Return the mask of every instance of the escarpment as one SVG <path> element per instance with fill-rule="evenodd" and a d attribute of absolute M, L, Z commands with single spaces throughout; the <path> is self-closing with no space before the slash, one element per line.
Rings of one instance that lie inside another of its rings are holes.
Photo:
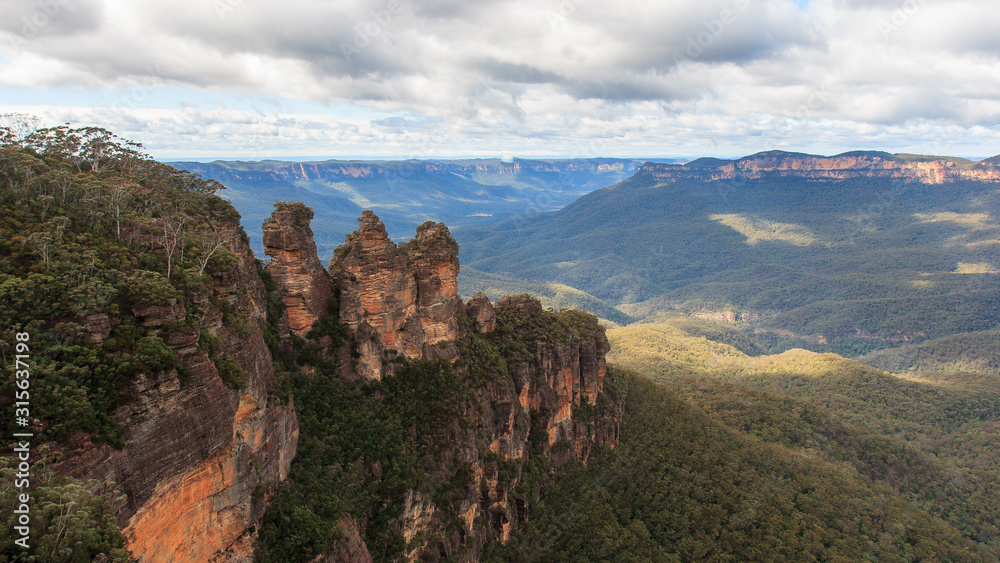
<path fill-rule="evenodd" d="M 830 157 L 775 151 L 769 151 L 734 160 L 702 159 L 683 165 L 648 163 L 639 168 L 640 173 L 650 174 L 658 180 L 689 179 L 704 181 L 735 180 L 750 180 L 768 177 L 789 177 L 816 180 L 842 180 L 858 178 L 888 178 L 932 184 L 940 184 L 964 180 L 987 181 L 1000 181 L 1000 167 L 993 158 L 974 163 L 960 159 L 941 157 L 921 157 L 874 152 L 852 152 Z"/>
<path fill-rule="evenodd" d="M 336 250 L 329 269 L 339 289 L 340 321 L 347 327 L 359 357 L 353 366 L 363 379 L 380 379 L 393 371 L 392 356 L 400 356 L 410 359 L 454 359 L 458 357 L 455 344 L 459 336 L 457 313 L 462 305 L 457 293 L 458 247 L 444 224 L 428 222 L 418 228 L 417 237 L 400 247 L 390 240 L 383 224 L 371 210 L 365 210 L 359 221 L 359 229 L 346 237 L 346 242 Z"/>
<path fill-rule="evenodd" d="M 212 273 L 205 287 L 191 291 L 182 299 L 176 296 L 137 306 L 117 317 L 101 319 L 98 325 L 137 325 L 162 340 L 177 359 L 176 367 L 164 373 L 143 373 L 125 392 L 129 399 L 111 415 L 124 426 L 121 449 L 93 442 L 80 432 L 55 453 L 54 474 L 101 481 L 114 493 L 127 497 L 118 514 L 129 552 L 140 562 L 250 561 L 255 527 L 279 482 L 286 477 L 297 447 L 298 427 L 293 403 L 276 400 L 272 390 L 275 374 L 270 353 L 257 324 L 265 320 L 267 298 L 250 246 L 238 236 L 236 223 L 229 225 L 231 264 Z M 106 326 L 94 338 L 106 339 Z"/>
<path fill-rule="evenodd" d="M 275 210 L 263 227 L 263 241 L 266 255 L 273 257 L 267 269 L 281 291 L 285 310 L 287 329 L 299 336 L 308 332 L 320 317 L 324 316 L 327 312 L 331 295 L 331 283 L 318 257 L 312 231 L 309 224 L 313 216 L 313 211 L 301 203 L 294 204 L 278 203 Z"/>

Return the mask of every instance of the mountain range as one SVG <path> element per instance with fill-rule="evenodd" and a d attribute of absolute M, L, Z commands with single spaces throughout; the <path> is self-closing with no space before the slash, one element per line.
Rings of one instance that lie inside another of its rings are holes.
<path fill-rule="evenodd" d="M 765 349 L 778 352 L 794 346 L 858 357 L 871 353 L 871 362 L 906 370 L 925 357 L 914 346 L 929 350 L 946 342 L 957 358 L 973 361 L 976 338 L 963 338 L 994 330 L 1000 321 L 1000 191 L 998 158 L 975 162 L 952 158 L 858 152 L 829 157 L 770 151 L 736 160 L 700 159 L 684 165 L 646 163 L 631 178 L 586 195 L 561 210 L 520 221 L 455 230 L 466 272 L 462 291 L 493 293 L 540 285 L 561 296 L 561 304 L 583 306 L 608 319 L 622 324 L 678 313 L 737 323 Z"/>
<path fill-rule="evenodd" d="M 15 480 L 21 459 L 0 453 L 0 512 L 5 518 L 0 553 L 7 560 L 150 562 L 585 561 L 1000 561 L 1000 380 L 997 375 L 997 162 L 865 153 L 826 157 L 781 153 L 677 165 L 645 163 L 629 178 L 586 194 L 559 210 L 455 230 L 413 213 L 414 230 L 396 231 L 371 210 L 361 210 L 335 251 L 318 250 L 316 212 L 303 202 L 256 200 L 272 209 L 260 226 L 245 230 L 236 207 L 218 196 L 219 184 L 157 162 L 102 129 L 58 126 L 0 146 L 0 407 L 19 416 L 3 418 L 5 452 L 24 447 L 9 437 L 30 430 L 29 490 Z M 22 505 L 29 506 L 31 547 L 26 552 L 11 541 Z M 418 187 L 458 176 L 421 174 Z M 258 234 L 268 261 L 259 260 L 249 241 Z M 567 307 L 578 302 L 600 316 Z"/>
<path fill-rule="evenodd" d="M 565 160 L 485 159 L 474 160 L 330 161 L 314 162 L 265 161 L 172 162 L 173 166 L 221 182 L 227 189 L 220 193 L 240 210 L 244 227 L 251 236 L 252 246 L 259 255 L 264 248 L 254 235 L 264 219 L 270 215 L 274 201 L 302 201 L 314 209 L 317 245 L 321 256 L 329 256 L 335 247 L 343 242 L 341 233 L 352 231 L 363 208 L 375 210 L 392 233 L 411 232 L 425 220 L 442 221 L 454 227 L 487 223 L 516 216 L 527 216 L 561 208 L 584 194 L 630 176 L 644 161 L 634 159 L 590 158 Z"/>

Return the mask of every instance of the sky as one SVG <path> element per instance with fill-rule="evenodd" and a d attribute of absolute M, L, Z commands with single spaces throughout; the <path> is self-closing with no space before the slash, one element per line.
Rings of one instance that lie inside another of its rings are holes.
<path fill-rule="evenodd" d="M 42 125 L 100 126 L 137 141 L 156 159 L 256 159 L 279 157 L 391 158 L 486 157 L 733 157 L 774 149 L 833 154 L 857 148 L 980 158 L 1000 154 L 1000 0 L 383 0 L 330 2 L 295 0 L 4 0 L 0 9 L 0 112 L 37 115 Z"/>

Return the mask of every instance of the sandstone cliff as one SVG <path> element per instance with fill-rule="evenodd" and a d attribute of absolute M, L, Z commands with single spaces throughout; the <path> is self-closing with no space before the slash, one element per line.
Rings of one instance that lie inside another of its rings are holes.
<path fill-rule="evenodd" d="M 346 237 L 346 243 L 337 249 L 329 268 L 339 288 L 340 320 L 347 327 L 359 357 L 352 368 L 365 379 L 380 379 L 393 371 L 392 356 L 397 355 L 410 359 L 457 358 L 455 343 L 459 336 L 457 315 L 461 302 L 457 294 L 458 248 L 444 224 L 428 222 L 419 227 L 416 238 L 399 247 L 390 241 L 384 225 L 369 209 L 359 219 L 359 229 Z"/>
<path fill-rule="evenodd" d="M 236 235 L 237 226 L 233 224 L 231 250 L 236 258 L 234 266 L 214 275 L 207 293 L 194 296 L 188 306 L 176 299 L 131 311 L 140 324 L 158 334 L 177 355 L 182 367 L 163 374 L 141 376 L 127 392 L 133 398 L 112 415 L 126 426 L 122 449 L 93 444 L 82 432 L 56 452 L 55 474 L 99 480 L 128 497 L 119 514 L 129 552 L 140 562 L 250 561 L 253 531 L 279 481 L 285 478 L 296 451 L 298 428 L 293 405 L 269 401 L 274 374 L 271 355 L 257 326 L 266 314 L 266 296 L 250 247 Z M 220 376 L 220 370 L 236 365 L 238 384 L 231 389 Z M 117 325 L 125 319 L 95 319 L 95 339 L 105 338 L 104 323 Z"/>
<path fill-rule="evenodd" d="M 306 334 L 319 319 L 327 314 L 331 295 L 331 283 L 318 257 L 312 231 L 309 224 L 313 216 L 312 210 L 300 203 L 294 204 L 278 203 L 275 210 L 263 227 L 263 241 L 266 255 L 273 257 L 267 269 L 280 289 L 285 307 L 285 317 L 282 322 L 293 333 L 300 336 Z M 282 333 L 286 327 L 281 326 Z"/>
<path fill-rule="evenodd" d="M 940 184 L 962 180 L 993 181 L 1000 180 L 1000 167 L 992 158 L 978 163 L 955 158 L 902 155 L 874 152 L 851 152 L 831 157 L 773 151 L 769 151 L 731 161 L 715 159 L 700 159 L 684 165 L 646 163 L 638 172 L 650 174 L 658 180 L 683 179 L 695 179 L 704 181 L 754 179 L 770 176 L 816 179 L 889 178 L 933 184 Z"/>
<path fill-rule="evenodd" d="M 389 164 L 377 162 L 353 161 L 330 161 L 306 163 L 281 162 L 277 163 L 264 163 L 251 169 L 239 169 L 227 168 L 219 171 L 210 163 L 184 163 L 186 169 L 222 181 L 240 180 L 245 181 L 258 181 L 275 178 L 292 183 L 304 180 L 320 180 L 326 182 L 341 182 L 359 178 L 367 179 L 422 176 L 473 175 L 479 174 L 500 175 L 514 175 L 523 171 L 555 173 L 584 172 L 594 173 L 625 170 L 634 165 L 632 161 L 615 159 L 586 159 L 557 162 L 550 162 L 538 160 L 516 160 L 509 163 L 494 159 L 473 160 L 449 162 L 443 161 L 413 161 Z"/>
<path fill-rule="evenodd" d="M 378 524 L 401 539 L 405 559 L 475 561 L 489 542 L 505 542 L 528 517 L 544 486 L 568 463 L 586 463 L 594 446 L 617 445 L 623 404 L 604 390 L 607 341 L 594 316 L 576 311 L 550 312 L 529 296 L 506 298 L 494 305 L 482 294 L 463 304 L 457 293 L 458 247 L 443 224 L 426 222 L 408 244 L 392 244 L 378 218 L 368 211 L 331 262 L 333 285 L 317 260 L 307 208 L 281 204 L 263 230 L 272 261 L 267 270 L 274 283 L 270 297 L 285 304 L 281 319 L 267 319 L 269 295 L 245 239 L 231 238 L 232 264 L 214 273 L 206 289 L 136 307 L 125 315 L 158 336 L 177 354 L 179 366 L 165 373 L 141 375 L 127 391 L 132 398 L 113 414 L 126 428 L 122 449 L 94 443 L 82 433 L 60 448 L 54 466 L 56 474 L 98 480 L 127 499 L 118 516 L 130 551 L 141 562 L 251 561 L 254 555 L 257 527 L 279 482 L 288 477 L 300 434 L 294 404 L 275 398 L 275 365 L 261 327 L 303 337 L 298 345 L 278 344 L 282 370 L 300 370 L 306 377 L 341 378 L 364 390 L 396 375 L 406 362 L 423 362 L 423 370 L 449 369 L 467 389 L 453 388 L 435 436 L 421 436 L 415 427 L 406 431 L 420 447 L 418 482 L 439 484 L 434 490 L 416 486 L 378 500 L 380 506 L 398 506 L 402 511 L 388 522 L 373 523 L 367 511 L 341 513 L 337 544 L 320 558 L 326 561 L 371 561 L 367 529 Z M 99 315 L 89 320 L 89 338 L 100 343 L 125 319 Z M 333 311 L 348 333 L 345 340 L 309 330 Z M 382 479 L 381 459 L 349 458 L 363 479 Z M 405 395 L 405 402 L 434 401 L 434 396 Z"/>
<path fill-rule="evenodd" d="M 474 480 L 458 509 L 463 525 L 462 533 L 448 532 L 445 517 L 433 501 L 412 490 L 404 500 L 404 513 L 399 522 L 406 544 L 405 556 L 409 560 L 434 560 L 455 556 L 464 561 L 475 561 L 486 542 L 506 542 L 512 533 L 530 517 L 532 503 L 538 500 L 544 479 L 528 470 L 530 461 L 551 469 L 553 479 L 568 463 L 586 463 L 594 446 L 614 447 L 618 444 L 623 406 L 619 399 L 602 392 L 606 373 L 604 357 L 610 346 L 594 316 L 579 311 L 545 312 L 537 299 L 527 295 L 504 298 L 495 307 L 481 294 L 468 302 L 462 324 L 470 333 L 463 335 L 465 348 L 488 349 L 489 344 L 499 349 L 510 343 L 516 346 L 506 354 L 499 374 L 495 367 L 483 369 L 488 380 L 464 406 L 464 415 L 472 427 L 454 432 L 450 439 L 452 450 L 447 456 L 455 465 L 470 464 Z M 478 360 L 465 353 L 460 360 L 460 369 L 478 371 Z M 441 459 L 434 464 L 442 479 L 453 477 Z"/>
<path fill-rule="evenodd" d="M 341 458 L 341 446 L 334 446 L 326 459 L 341 459 L 330 471 L 334 474 L 351 464 L 372 487 L 385 478 L 383 465 L 418 464 L 418 473 L 398 472 L 391 482 L 411 481 L 424 484 L 388 494 L 366 510 L 344 513 L 337 522 L 341 532 L 336 547 L 322 556 L 324 561 L 364 561 L 372 557 L 365 539 L 395 536 L 402 541 L 402 556 L 408 560 L 477 560 L 487 543 L 504 542 L 527 520 L 544 487 L 568 463 L 586 463 L 595 446 L 617 446 L 623 406 L 619 397 L 605 392 L 607 339 L 595 316 L 578 311 L 545 312 L 538 300 L 526 295 L 504 298 L 495 305 L 481 293 L 464 305 L 457 293 L 458 247 L 444 224 L 428 222 L 419 227 L 415 238 L 399 246 L 391 241 L 382 222 L 370 211 L 363 212 L 358 227 L 336 251 L 329 265 L 338 320 L 347 332 L 338 353 L 331 354 L 330 341 L 308 334 L 300 358 L 307 363 L 305 381 L 331 377 L 344 379 L 348 389 L 357 389 L 378 401 L 402 401 L 408 413 L 401 431 L 408 437 L 401 443 L 364 444 L 356 437 L 345 447 L 356 453 Z M 273 276 L 287 304 L 291 285 L 306 289 L 305 277 Z M 339 399 L 332 396 L 321 399 L 313 416 L 337 415 L 326 410 Z M 267 224 L 277 234 L 296 221 L 283 218 Z M 316 436 L 317 448 L 335 444 L 338 436 Z M 384 453 L 398 448 L 416 452 L 416 458 Z M 422 380 L 449 381 L 448 386 L 426 387 Z M 398 516 L 385 516 L 386 506 L 400 507 Z M 312 247 L 296 234 L 295 249 Z M 376 424 L 390 429 L 395 420 L 379 420 Z M 381 412 L 377 401 L 365 408 Z M 310 458 L 311 472 L 321 459 Z"/>

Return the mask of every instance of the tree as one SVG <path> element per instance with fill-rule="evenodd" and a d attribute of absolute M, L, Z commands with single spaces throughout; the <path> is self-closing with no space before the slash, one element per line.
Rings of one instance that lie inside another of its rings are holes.
<path fill-rule="evenodd" d="M 0 115 L 0 140 L 5 144 L 13 144 L 19 146 L 24 146 L 26 140 L 36 131 L 40 118 L 32 115 L 21 113 L 6 113 Z"/>
<path fill-rule="evenodd" d="M 199 264 L 199 275 L 203 275 L 210 259 L 221 249 L 228 246 L 234 239 L 233 236 L 224 232 L 212 224 L 207 229 L 197 234 L 197 246 L 194 247 L 193 252 Z"/>
<path fill-rule="evenodd" d="M 167 253 L 167 269 L 166 276 L 168 280 L 171 275 L 174 256 L 179 253 L 182 261 L 184 244 L 184 228 L 190 218 L 184 213 L 179 212 L 174 214 L 158 218 L 153 221 L 155 231 L 154 242 Z"/>
<path fill-rule="evenodd" d="M 54 250 L 62 239 L 62 236 L 69 222 L 68 218 L 61 216 L 53 219 L 45 224 L 46 230 L 33 233 L 26 238 L 23 244 L 30 247 L 42 258 L 47 270 Z"/>

